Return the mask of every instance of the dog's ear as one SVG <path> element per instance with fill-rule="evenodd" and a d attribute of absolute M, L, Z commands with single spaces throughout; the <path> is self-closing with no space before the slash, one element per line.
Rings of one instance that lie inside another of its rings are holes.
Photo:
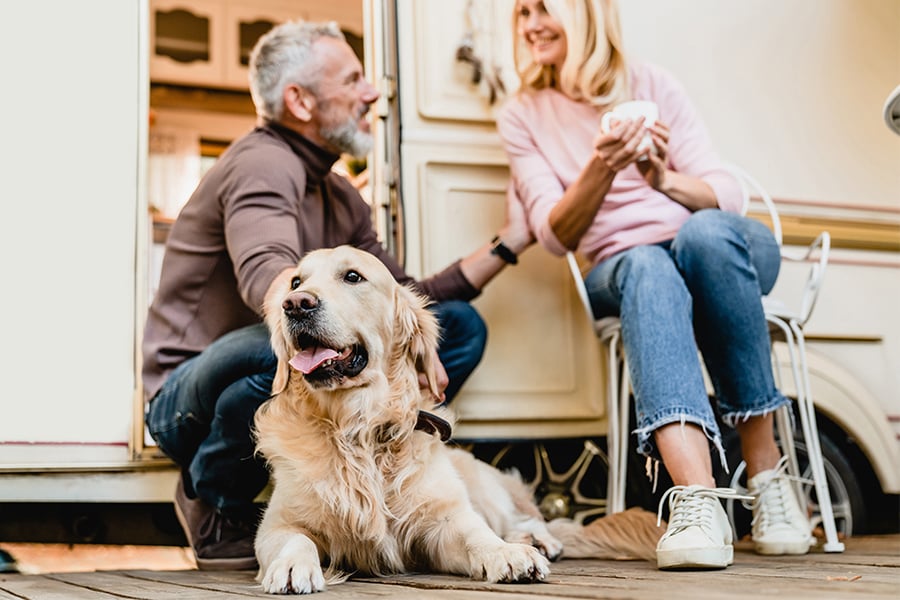
<path fill-rule="evenodd" d="M 291 350 L 282 332 L 280 317 L 276 318 L 272 317 L 271 314 L 266 314 L 266 320 L 270 333 L 270 342 L 277 361 L 276 373 L 273 381 L 272 392 L 273 395 L 283 392 L 286 388 L 289 381 L 291 369 L 288 363 Z"/>
<path fill-rule="evenodd" d="M 272 395 L 277 395 L 284 391 L 287 387 L 290 376 L 290 367 L 287 362 L 279 360 L 277 364 L 276 373 L 273 382 L 272 391 Z"/>
<path fill-rule="evenodd" d="M 439 337 L 439 328 L 437 320 L 433 313 L 427 308 L 428 300 L 407 286 L 397 286 L 395 297 L 395 320 L 399 345 L 402 353 L 415 364 L 418 371 L 425 374 L 429 389 L 436 398 L 441 394 L 438 389 L 437 352 Z"/>
<path fill-rule="evenodd" d="M 273 382 L 272 394 L 278 394 L 286 389 L 290 375 L 290 368 L 288 361 L 291 356 L 291 349 L 282 331 L 282 321 L 283 315 L 282 298 L 288 278 L 286 272 L 282 272 L 272 283 L 265 297 L 264 310 L 265 321 L 270 333 L 270 342 L 277 361 L 276 373 Z"/>

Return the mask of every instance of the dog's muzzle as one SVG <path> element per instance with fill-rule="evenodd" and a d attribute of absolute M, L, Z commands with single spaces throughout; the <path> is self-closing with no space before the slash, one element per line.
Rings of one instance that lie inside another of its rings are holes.
<path fill-rule="evenodd" d="M 320 323 L 322 316 L 322 303 L 318 298 L 306 292 L 298 292 L 289 296 L 283 303 L 283 308 L 290 339 L 298 351 L 289 361 L 290 365 L 303 373 L 306 379 L 311 383 L 326 384 L 335 379 L 351 378 L 360 374 L 368 364 L 368 354 L 366 349 L 360 342 L 345 346 L 330 341 L 323 335 Z"/>

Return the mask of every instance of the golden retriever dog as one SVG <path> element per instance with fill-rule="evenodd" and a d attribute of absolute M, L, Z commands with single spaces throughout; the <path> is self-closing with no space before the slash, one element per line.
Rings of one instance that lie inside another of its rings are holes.
<path fill-rule="evenodd" d="M 416 571 L 458 574 L 492 582 L 528 582 L 545 580 L 550 562 L 562 556 L 651 557 L 659 534 L 652 513 L 630 511 L 601 519 L 586 527 L 565 519 L 545 523 L 522 480 L 476 459 L 468 452 L 445 444 L 452 418 L 447 409 L 435 409 L 438 324 L 421 296 L 396 282 L 383 264 L 371 254 L 346 246 L 310 252 L 300 262 L 290 281 L 267 298 L 266 317 L 278 363 L 273 396 L 256 414 L 255 429 L 258 449 L 272 469 L 273 491 L 254 543 L 260 567 L 258 580 L 266 592 L 303 594 L 321 591 L 355 573 L 383 575 Z M 425 373 L 431 391 L 420 389 L 419 372 Z"/>

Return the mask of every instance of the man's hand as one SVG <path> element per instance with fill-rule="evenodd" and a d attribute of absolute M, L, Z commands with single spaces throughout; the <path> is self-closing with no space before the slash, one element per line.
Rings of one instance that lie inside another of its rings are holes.
<path fill-rule="evenodd" d="M 433 352 L 433 362 L 438 396 L 434 398 L 437 404 L 443 403 L 446 399 L 445 391 L 449 384 L 449 377 L 435 349 Z M 427 375 L 422 372 L 418 372 L 418 378 L 420 389 L 424 390 L 431 394 Z"/>
<path fill-rule="evenodd" d="M 497 233 L 506 246 L 518 255 L 535 242 L 535 238 L 530 228 L 524 206 L 515 191 L 514 186 L 510 185 L 507 190 L 506 199 L 506 220 L 504 225 Z"/>

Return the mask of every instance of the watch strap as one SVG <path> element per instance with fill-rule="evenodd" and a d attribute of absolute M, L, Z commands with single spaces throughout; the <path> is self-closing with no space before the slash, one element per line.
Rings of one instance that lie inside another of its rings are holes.
<path fill-rule="evenodd" d="M 504 244 L 498 235 L 492 239 L 490 252 L 500 258 L 505 262 L 509 264 L 514 265 L 518 263 L 517 255 L 508 247 Z"/>

